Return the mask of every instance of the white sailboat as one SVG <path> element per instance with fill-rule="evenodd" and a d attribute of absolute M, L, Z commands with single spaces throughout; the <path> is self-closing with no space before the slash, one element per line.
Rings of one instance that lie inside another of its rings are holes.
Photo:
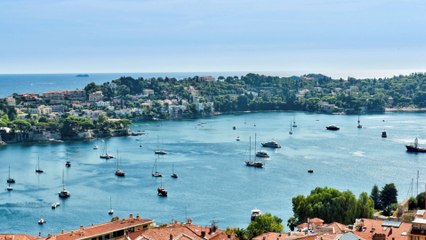
<path fill-rule="evenodd" d="M 159 171 L 158 173 L 157 166 L 157 162 L 159 158 L 159 156 L 157 155 L 155 160 L 152 172 L 152 177 L 162 177 L 162 175 Z"/>
<path fill-rule="evenodd" d="M 157 135 L 157 149 L 155 150 L 155 154 L 160 155 L 166 155 L 167 153 L 164 149 L 160 149 L 159 137 Z"/>
<path fill-rule="evenodd" d="M 108 160 L 109 159 L 114 158 L 114 157 L 113 155 L 109 155 L 107 151 L 107 144 L 105 141 L 104 148 L 104 153 L 100 155 L 100 158 Z"/>
<path fill-rule="evenodd" d="M 178 178 L 178 175 L 175 173 L 174 168 L 174 164 L 172 164 L 172 172 L 171 177 L 174 178 Z"/>

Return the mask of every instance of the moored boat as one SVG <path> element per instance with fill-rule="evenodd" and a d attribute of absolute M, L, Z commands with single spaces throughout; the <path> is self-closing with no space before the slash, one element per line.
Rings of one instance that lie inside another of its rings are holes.
<path fill-rule="evenodd" d="M 69 191 L 65 189 L 64 180 L 64 171 L 62 174 L 62 189 L 58 194 L 59 197 L 64 199 L 70 197 L 70 193 Z"/>
<path fill-rule="evenodd" d="M 326 126 L 326 128 L 327 130 L 336 131 L 340 129 L 338 126 L 334 125 L 328 125 L 330 126 Z"/>
<path fill-rule="evenodd" d="M 422 147 L 419 147 L 418 142 L 418 138 L 415 138 L 414 143 L 412 144 L 406 145 L 407 152 L 424 153 L 426 153 L 426 148 Z"/>
<path fill-rule="evenodd" d="M 260 151 L 256 152 L 256 157 L 265 158 L 269 158 L 270 157 L 267 152 L 263 151 Z"/>
<path fill-rule="evenodd" d="M 271 141 L 263 143 L 261 143 L 262 147 L 273 148 L 281 148 L 281 145 L 277 142 L 274 140 Z"/>
<path fill-rule="evenodd" d="M 45 224 L 47 222 L 42 218 L 41 218 L 38 220 L 38 224 L 41 225 Z"/>
<path fill-rule="evenodd" d="M 387 133 L 384 129 L 381 134 L 382 139 L 383 138 L 387 138 Z"/>
<path fill-rule="evenodd" d="M 251 211 L 251 221 L 254 221 L 256 217 L 260 216 L 262 213 L 260 212 L 262 211 L 256 208 L 252 210 Z"/>
<path fill-rule="evenodd" d="M 58 202 L 54 202 L 56 203 L 52 203 L 51 206 L 52 209 L 55 209 L 60 206 L 60 203 Z"/>

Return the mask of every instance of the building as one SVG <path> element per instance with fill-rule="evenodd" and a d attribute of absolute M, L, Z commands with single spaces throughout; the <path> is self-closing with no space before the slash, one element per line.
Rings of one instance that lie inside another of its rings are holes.
<path fill-rule="evenodd" d="M 426 240 L 426 214 L 425 210 L 419 210 L 416 212 L 416 216 L 415 218 L 412 222 L 412 226 L 409 232 L 409 240 Z"/>
<path fill-rule="evenodd" d="M 120 238 L 122 238 L 126 235 L 146 229 L 153 226 L 154 223 L 153 220 L 140 218 L 138 215 L 134 218 L 131 213 L 128 219 L 118 219 L 108 222 L 101 224 L 84 227 L 85 226 L 80 226 L 80 228 L 76 230 L 65 232 L 64 231 L 59 234 L 53 235 L 49 235 L 42 240 L 104 240 L 108 239 L 113 240 Z"/>
<path fill-rule="evenodd" d="M 71 90 L 67 91 L 66 95 L 66 99 L 70 100 L 79 101 L 85 101 L 86 99 L 86 94 L 85 90 L 80 90 L 76 89 L 78 90 Z"/>
<path fill-rule="evenodd" d="M 236 240 L 235 236 L 225 234 L 222 230 L 219 229 L 214 225 L 208 227 L 204 227 L 192 224 L 191 218 L 187 220 L 189 221 L 185 223 L 176 222 L 172 224 L 161 226 L 140 231 L 129 234 L 126 238 L 128 240 L 178 240 L 182 239 L 195 240 Z"/>
<path fill-rule="evenodd" d="M 59 102 L 65 101 L 64 100 L 67 93 L 67 91 L 49 91 L 47 92 L 43 92 L 42 95 L 43 99 L 48 102 L 54 102 L 52 103 Z"/>
<path fill-rule="evenodd" d="M 7 105 L 10 106 L 15 107 L 16 105 L 16 99 L 13 97 L 6 97 L 5 100 Z"/>
<path fill-rule="evenodd" d="M 390 220 L 370 219 L 366 219 L 357 219 L 354 225 L 354 229 L 353 233 L 358 236 L 362 239 L 375 240 L 409 240 L 408 235 L 410 231 L 411 227 L 411 223 L 407 223 L 396 221 Z"/>
<path fill-rule="evenodd" d="M 147 96 L 154 95 L 154 90 L 150 89 L 143 89 L 143 95 L 147 97 Z"/>
<path fill-rule="evenodd" d="M 302 233 L 292 232 L 285 234 L 286 233 L 267 232 L 269 233 L 264 233 L 260 235 L 253 238 L 252 240 L 315 240 L 317 236 L 316 234 L 306 234 Z"/>
<path fill-rule="evenodd" d="M 95 91 L 97 92 L 90 93 L 89 96 L 89 101 L 91 102 L 95 102 L 102 101 L 104 96 L 103 95 L 102 91 Z"/>
<path fill-rule="evenodd" d="M 0 234 L 0 240 L 36 240 L 37 238 L 38 237 L 30 235 L 24 234 Z"/>

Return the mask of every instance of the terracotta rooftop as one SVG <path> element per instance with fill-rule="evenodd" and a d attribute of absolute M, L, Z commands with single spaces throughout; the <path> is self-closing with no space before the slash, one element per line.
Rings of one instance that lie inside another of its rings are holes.
<path fill-rule="evenodd" d="M 353 233 L 363 239 L 373 239 L 373 235 L 380 235 L 380 234 L 385 236 L 387 240 L 407 240 L 408 238 L 407 234 L 409 233 L 411 227 L 411 223 L 405 223 L 395 222 L 389 221 L 385 222 L 386 220 L 363 219 L 359 219 L 355 225 Z M 389 225 L 396 225 L 393 227 Z"/>
<path fill-rule="evenodd" d="M 128 239 L 133 240 L 167 240 L 174 239 L 172 240 L 182 239 L 203 240 L 207 239 L 214 240 L 237 239 L 235 237 L 224 234 L 222 230 L 221 230 L 216 227 L 206 227 L 195 225 L 191 223 L 180 223 L 179 222 L 172 224 L 148 229 L 128 234 Z"/>
<path fill-rule="evenodd" d="M 0 234 L 0 240 L 34 240 L 38 238 L 35 236 L 23 234 Z"/>
<path fill-rule="evenodd" d="M 140 218 L 137 216 L 135 219 L 131 214 L 130 217 L 126 219 L 121 219 L 96 225 L 88 226 L 87 227 L 81 226 L 80 229 L 75 230 L 54 235 L 46 237 L 42 240 L 70 240 L 85 239 L 105 234 L 116 231 L 123 230 L 133 227 L 153 223 L 153 220 Z"/>
<path fill-rule="evenodd" d="M 297 240 L 315 240 L 317 236 L 318 235 L 312 234 L 306 234 L 299 232 L 284 233 L 268 232 L 269 233 L 265 233 L 253 238 L 252 240 Z"/>

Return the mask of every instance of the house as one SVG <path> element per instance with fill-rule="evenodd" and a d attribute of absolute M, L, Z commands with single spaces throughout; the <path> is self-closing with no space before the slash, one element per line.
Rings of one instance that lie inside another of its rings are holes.
<path fill-rule="evenodd" d="M 234 236 L 225 234 L 222 230 L 219 229 L 214 225 L 207 227 L 200 226 L 192 224 L 192 220 L 188 219 L 187 223 L 176 222 L 175 223 L 148 229 L 131 233 L 127 237 L 126 235 L 126 240 L 177 240 L 181 239 L 202 240 L 237 240 Z"/>
<path fill-rule="evenodd" d="M 67 91 L 50 91 L 46 92 L 43 92 L 42 95 L 43 99 L 47 102 L 52 103 L 62 103 L 64 100 L 67 93 Z"/>
<path fill-rule="evenodd" d="M 13 107 L 17 106 L 16 105 L 16 99 L 13 97 L 6 97 L 5 100 L 7 105 Z"/>
<path fill-rule="evenodd" d="M 252 240 L 315 240 L 317 236 L 316 234 L 307 234 L 295 232 L 285 233 L 267 232 L 269 233 L 264 233 L 260 235 L 253 238 Z"/>
<path fill-rule="evenodd" d="M 151 95 L 154 95 L 154 90 L 150 89 L 143 89 L 143 95 L 147 97 Z"/>
<path fill-rule="evenodd" d="M 409 231 L 409 235 L 408 233 L 409 240 L 426 240 L 426 214 L 425 210 L 417 210 L 415 219 L 412 222 L 412 226 L 410 230 Z"/>
<path fill-rule="evenodd" d="M 95 91 L 97 92 L 90 93 L 89 96 L 89 102 L 97 102 L 102 101 L 104 96 L 103 95 L 102 91 Z"/>
<path fill-rule="evenodd" d="M 76 89 L 78 90 L 70 90 L 66 92 L 66 99 L 76 101 L 85 101 L 86 99 L 86 94 L 85 90 L 80 90 Z"/>
<path fill-rule="evenodd" d="M 353 233 L 358 236 L 362 239 L 381 240 L 409 240 L 408 235 L 410 231 L 412 223 L 407 223 L 396 221 L 390 220 L 372 219 L 368 219 L 362 218 L 364 219 L 357 219 L 354 225 L 354 229 Z"/>
<path fill-rule="evenodd" d="M 87 227 L 82 226 L 81 225 L 79 229 L 67 232 L 62 231 L 60 234 L 53 235 L 49 235 L 42 240 L 97 240 L 108 239 L 113 240 L 124 237 L 126 235 L 131 233 L 140 231 L 152 227 L 154 223 L 153 220 L 140 218 L 139 216 L 134 217 L 131 213 L 128 219 L 113 219 L 109 222 L 104 223 L 96 225 L 87 226 Z"/>

